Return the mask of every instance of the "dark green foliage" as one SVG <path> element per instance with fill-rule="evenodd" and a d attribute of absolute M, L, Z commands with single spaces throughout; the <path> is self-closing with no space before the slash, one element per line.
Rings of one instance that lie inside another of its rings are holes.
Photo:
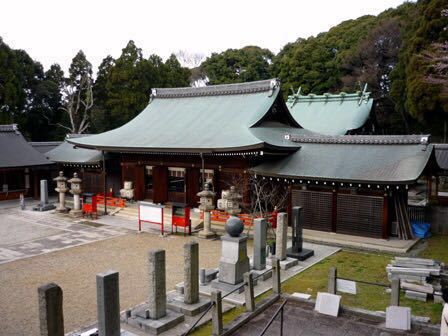
<path fill-rule="evenodd" d="M 271 70 L 271 65 L 274 54 L 267 49 L 263 49 L 255 46 L 248 46 L 241 49 L 229 49 L 219 54 L 214 53 L 204 61 L 201 67 L 209 79 L 209 84 L 214 84 L 233 83 L 253 81 L 267 79 L 272 77 Z"/>
<path fill-rule="evenodd" d="M 291 87 L 297 90 L 300 86 L 302 89 L 302 93 L 321 93 L 339 90 L 342 85 L 341 79 L 342 75 L 341 66 L 343 61 L 369 32 L 376 22 L 376 17 L 370 16 L 364 16 L 354 20 L 348 20 L 329 30 L 329 31 L 307 39 L 299 39 L 295 42 L 286 45 L 274 59 L 274 72 L 282 81 L 284 91 L 288 91 Z"/>
<path fill-rule="evenodd" d="M 165 63 L 159 56 L 152 55 L 147 59 L 143 58 L 141 49 L 138 48 L 133 41 L 129 41 L 126 47 L 122 50 L 122 54 L 118 59 L 114 60 L 109 56 L 105 58 L 100 66 L 96 83 L 94 89 L 95 104 L 94 117 L 95 131 L 103 131 L 118 127 L 129 121 L 142 111 L 148 103 L 151 89 L 157 87 L 168 87 L 189 86 L 189 80 L 190 72 L 187 68 L 182 68 L 174 55 L 170 56 Z"/>
<path fill-rule="evenodd" d="M 447 118 L 448 107 L 445 98 L 441 94 L 441 88 L 436 85 L 426 82 L 425 78 L 430 70 L 430 66 L 421 55 L 429 50 L 434 42 L 442 42 L 448 40 L 448 17 L 442 16 L 442 10 L 448 8 L 446 1 L 442 0 L 422 0 L 415 4 L 414 10 L 409 12 L 405 19 L 407 23 L 403 31 L 403 42 L 399 57 L 399 64 L 391 75 L 392 85 L 391 95 L 395 102 L 396 109 L 410 115 L 421 123 L 417 130 L 429 131 L 436 134 L 441 132 L 440 127 Z"/>

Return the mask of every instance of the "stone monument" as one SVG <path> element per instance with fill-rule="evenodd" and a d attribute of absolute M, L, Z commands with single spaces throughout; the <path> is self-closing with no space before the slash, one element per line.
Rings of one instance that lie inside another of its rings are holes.
<path fill-rule="evenodd" d="M 177 285 L 180 291 L 174 291 L 169 293 L 167 297 L 167 306 L 171 309 L 189 316 L 193 316 L 205 311 L 208 307 L 210 300 L 199 295 L 199 243 L 192 241 L 184 245 L 184 279 L 183 283 Z"/>
<path fill-rule="evenodd" d="M 46 211 L 55 209 L 55 207 L 53 204 L 49 204 L 48 199 L 48 184 L 47 180 L 41 180 L 40 183 L 40 201 L 39 205 L 33 208 L 33 210 L 38 211 Z"/>
<path fill-rule="evenodd" d="M 275 257 L 280 261 L 280 265 L 281 269 L 286 270 L 298 264 L 298 260 L 293 258 L 287 258 L 286 254 L 287 244 L 287 228 L 288 230 L 287 213 L 278 213 L 277 216 L 276 241 L 276 250 Z M 268 263 L 270 263 L 271 259 L 268 259 Z"/>
<path fill-rule="evenodd" d="M 149 289 L 148 302 L 139 306 L 127 313 L 127 323 L 131 325 L 142 329 L 153 334 L 159 334 L 171 328 L 184 321 L 184 315 L 167 309 L 166 284 L 165 250 L 151 250 L 148 255 L 148 267 Z"/>
<path fill-rule="evenodd" d="M 293 258 L 297 259 L 301 261 L 305 260 L 310 257 L 314 255 L 314 251 L 309 249 L 305 249 L 301 246 L 303 246 L 303 239 L 302 216 L 302 208 L 297 206 L 298 207 L 293 207 L 292 212 L 293 221 L 292 226 L 292 247 L 288 248 L 286 255 Z"/>
<path fill-rule="evenodd" d="M 253 272 L 257 275 L 261 275 L 262 280 L 266 280 L 272 276 L 272 272 L 265 272 L 266 268 L 266 255 L 267 251 L 266 247 L 267 233 L 267 220 L 264 218 L 258 218 L 254 220 L 253 252 Z"/>
<path fill-rule="evenodd" d="M 241 235 L 244 229 L 243 222 L 238 217 L 230 216 L 225 225 L 226 235 L 221 237 L 222 245 L 222 250 L 219 269 L 218 279 L 212 281 L 212 287 L 224 290 L 231 290 L 236 285 L 238 285 L 243 282 L 243 277 L 244 273 L 249 272 L 250 268 L 249 259 L 247 255 L 247 235 Z"/>
<path fill-rule="evenodd" d="M 65 194 L 68 190 L 67 185 L 67 178 L 63 176 L 63 172 L 61 170 L 58 177 L 54 178 L 54 182 L 55 180 L 58 186 L 54 189 L 59 193 L 59 203 L 56 209 L 56 211 L 64 213 L 64 212 L 68 212 L 68 210 L 65 205 Z"/>
<path fill-rule="evenodd" d="M 73 200 L 74 204 L 73 208 L 70 212 L 70 214 L 76 217 L 82 216 L 82 212 L 80 198 L 80 194 L 82 193 L 81 184 L 82 180 L 79 178 L 77 173 L 75 171 L 73 178 L 67 181 L 71 184 L 71 188 L 69 191 L 73 196 Z"/>
<path fill-rule="evenodd" d="M 200 202 L 199 208 L 203 213 L 203 229 L 198 234 L 199 237 L 204 238 L 212 238 L 216 237 L 216 233 L 211 230 L 211 216 L 210 211 L 214 209 L 213 199 L 215 195 L 214 191 L 209 190 L 209 184 L 205 182 L 204 186 L 204 190 L 203 190 L 196 195 L 200 197 Z"/>

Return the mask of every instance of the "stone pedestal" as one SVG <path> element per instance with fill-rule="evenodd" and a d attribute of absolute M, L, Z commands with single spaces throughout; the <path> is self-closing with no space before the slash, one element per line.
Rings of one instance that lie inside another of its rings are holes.
<path fill-rule="evenodd" d="M 310 257 L 314 255 L 314 251 L 309 249 L 303 249 L 302 244 L 303 246 L 303 237 L 302 220 L 301 216 L 302 212 L 302 207 L 293 207 L 292 216 L 293 221 L 292 226 L 292 247 L 287 249 L 286 255 L 293 258 L 297 259 L 301 261 L 305 260 Z"/>
<path fill-rule="evenodd" d="M 247 236 L 245 235 L 237 237 L 232 237 L 228 235 L 221 237 L 222 245 L 222 252 L 220 261 L 218 278 L 219 282 L 222 282 L 233 285 L 241 283 L 243 280 L 243 274 L 250 271 L 249 259 L 247 255 Z"/>

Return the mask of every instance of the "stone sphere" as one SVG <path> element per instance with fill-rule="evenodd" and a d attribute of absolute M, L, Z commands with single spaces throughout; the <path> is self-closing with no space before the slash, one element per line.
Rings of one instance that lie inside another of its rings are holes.
<path fill-rule="evenodd" d="M 230 216 L 228 220 L 226 221 L 225 225 L 225 229 L 228 234 L 232 237 L 237 237 L 242 233 L 244 229 L 244 225 L 242 221 L 242 220 L 237 217 L 233 216 Z"/>

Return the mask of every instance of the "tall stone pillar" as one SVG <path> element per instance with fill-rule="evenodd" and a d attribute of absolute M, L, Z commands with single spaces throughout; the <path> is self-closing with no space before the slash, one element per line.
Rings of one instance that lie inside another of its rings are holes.
<path fill-rule="evenodd" d="M 96 278 L 97 292 L 97 304 L 98 326 L 98 336 L 120 336 L 120 312 L 119 289 L 119 273 L 114 271 L 108 271 L 108 272 L 97 274 Z"/>
<path fill-rule="evenodd" d="M 287 237 L 287 231 L 288 227 L 287 222 L 287 214 L 285 213 L 278 213 L 277 217 L 276 240 L 276 258 L 282 261 L 286 259 Z"/>
<path fill-rule="evenodd" d="M 38 294 L 39 317 L 40 323 L 40 336 L 64 336 L 63 300 L 63 293 L 61 288 L 54 283 L 49 283 L 38 287 Z"/>
<path fill-rule="evenodd" d="M 196 304 L 199 300 L 199 244 L 196 242 L 190 242 L 184 245 L 184 302 L 187 304 Z"/>
<path fill-rule="evenodd" d="M 164 317 L 166 314 L 166 285 L 165 254 L 165 250 L 151 250 L 148 255 L 148 262 L 149 266 L 148 270 L 149 286 L 149 291 L 148 302 L 149 318 L 154 319 L 158 319 Z"/>
<path fill-rule="evenodd" d="M 305 249 L 301 246 L 303 246 L 303 235 L 302 220 L 301 216 L 302 212 L 302 208 L 298 206 L 292 208 L 292 247 L 287 249 L 287 256 L 303 261 L 310 257 L 314 255 L 314 251 L 309 249 Z"/>
<path fill-rule="evenodd" d="M 40 180 L 40 202 L 38 206 L 33 207 L 33 210 L 38 211 L 46 211 L 51 210 L 56 208 L 53 204 L 49 204 L 48 201 L 48 184 L 47 180 Z"/>
<path fill-rule="evenodd" d="M 262 218 L 254 219 L 254 239 L 253 244 L 254 248 L 253 261 L 253 266 L 255 270 L 264 270 L 266 267 L 266 249 L 267 227 L 267 223 L 266 219 Z"/>

